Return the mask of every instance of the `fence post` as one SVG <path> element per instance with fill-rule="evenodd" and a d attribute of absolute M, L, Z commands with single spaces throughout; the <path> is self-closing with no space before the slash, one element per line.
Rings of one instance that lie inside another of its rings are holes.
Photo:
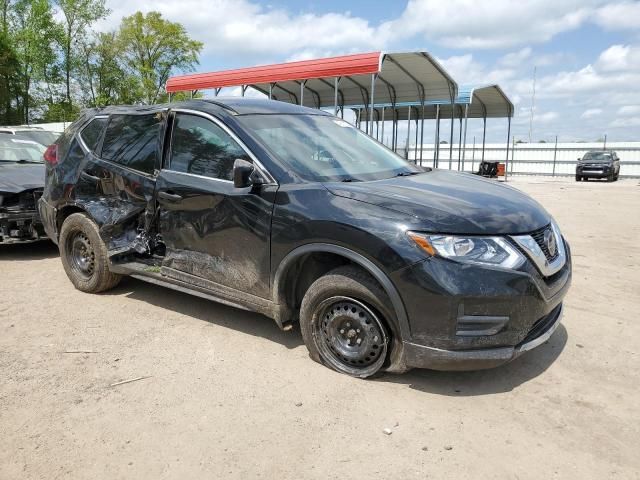
<path fill-rule="evenodd" d="M 554 154 L 553 158 L 553 162 L 552 177 L 555 177 L 556 166 L 557 154 L 557 148 L 558 138 L 556 134 L 555 139 Z"/>

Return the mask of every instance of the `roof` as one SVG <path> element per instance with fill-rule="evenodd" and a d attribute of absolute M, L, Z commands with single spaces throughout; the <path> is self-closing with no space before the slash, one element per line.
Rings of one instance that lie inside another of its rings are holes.
<path fill-rule="evenodd" d="M 256 114 L 301 114 L 328 115 L 328 113 L 288 103 L 259 98 L 239 97 L 217 97 L 213 99 L 200 99 L 188 100 L 166 104 L 144 105 L 125 105 L 109 106 L 96 111 L 95 115 L 118 114 L 148 114 L 166 110 L 170 108 L 187 108 L 207 112 L 224 110 L 229 114 L 235 115 Z"/>
<path fill-rule="evenodd" d="M 502 89 L 497 84 L 473 87 L 461 87 L 455 101 L 455 115 L 459 118 L 464 116 L 464 107 L 468 106 L 467 112 L 468 118 L 499 118 L 512 117 L 514 113 L 514 106 Z M 424 119 L 436 119 L 437 104 L 440 108 L 440 118 L 450 118 L 452 114 L 452 107 L 450 103 L 441 101 L 426 102 L 424 114 Z M 395 112 L 399 119 L 407 119 L 409 107 L 411 109 L 411 118 L 414 120 L 423 118 L 421 104 L 414 102 L 396 104 Z M 392 120 L 392 104 L 376 104 L 374 119 L 381 119 L 383 105 L 385 109 L 385 119 Z M 360 111 L 360 120 L 369 120 L 368 114 L 364 110 Z M 353 110 L 364 109 L 364 104 L 350 106 Z"/>
<path fill-rule="evenodd" d="M 230 70 L 173 77 L 168 80 L 166 87 L 167 92 L 212 89 L 233 86 L 250 86 L 266 94 L 271 90 L 274 99 L 299 104 L 302 87 L 304 82 L 303 105 L 315 108 L 334 107 L 334 79 L 340 77 L 338 101 L 339 105 L 371 104 L 371 76 L 376 74 L 374 97 L 375 103 L 388 103 L 448 100 L 457 93 L 457 84 L 428 52 L 406 52 L 390 53 L 372 52 L 367 53 Z"/>

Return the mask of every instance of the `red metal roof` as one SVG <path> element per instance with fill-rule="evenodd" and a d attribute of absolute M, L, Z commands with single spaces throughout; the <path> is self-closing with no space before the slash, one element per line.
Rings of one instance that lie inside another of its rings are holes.
<path fill-rule="evenodd" d="M 166 85 L 166 92 L 186 91 L 244 85 L 299 80 L 378 73 L 380 68 L 381 51 L 343 56 L 283 63 L 215 72 L 177 76 L 169 78 Z"/>

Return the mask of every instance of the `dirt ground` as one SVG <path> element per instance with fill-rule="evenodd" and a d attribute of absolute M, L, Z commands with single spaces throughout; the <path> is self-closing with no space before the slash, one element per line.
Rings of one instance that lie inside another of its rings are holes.
<path fill-rule="evenodd" d="M 285 333 L 264 317 L 130 279 L 108 294 L 88 295 L 75 290 L 67 279 L 53 244 L 0 247 L 0 479 L 117 478 L 357 478 L 536 478 L 640 478 L 640 253 L 640 187 L 637 180 L 622 180 L 614 184 L 537 178 L 515 178 L 512 185 L 533 195 L 554 215 L 573 248 L 574 282 L 566 301 L 564 323 L 547 343 L 506 366 L 483 372 L 447 373 L 422 370 L 365 381 L 341 376 L 309 360 L 298 330 Z M 139 377 L 147 378 L 111 387 L 112 383 Z"/>

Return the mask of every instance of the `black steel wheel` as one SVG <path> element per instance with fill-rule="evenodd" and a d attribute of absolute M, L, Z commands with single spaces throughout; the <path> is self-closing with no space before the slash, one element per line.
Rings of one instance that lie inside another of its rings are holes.
<path fill-rule="evenodd" d="M 399 366 L 401 350 L 396 327 L 395 313 L 384 290 L 367 272 L 355 266 L 345 265 L 329 272 L 316 280 L 306 291 L 300 309 L 300 326 L 303 339 L 312 359 L 341 373 L 360 378 L 370 377 L 383 370 L 402 371 Z"/>
<path fill-rule="evenodd" d="M 121 276 L 113 273 L 109 270 L 109 264 L 106 246 L 100 237 L 97 225 L 85 213 L 74 213 L 65 219 L 60 232 L 59 245 L 62 263 L 67 275 L 76 288 L 84 292 L 96 293 L 111 289 L 120 282 Z"/>
<path fill-rule="evenodd" d="M 318 305 L 314 313 L 313 334 L 317 346 L 324 359 L 336 370 L 351 374 L 365 372 L 369 370 L 377 370 L 382 364 L 386 357 L 388 340 L 384 327 L 378 317 L 371 309 L 361 302 L 353 298 L 337 296 L 326 299 Z"/>
<path fill-rule="evenodd" d="M 95 269 L 95 253 L 91 242 L 85 233 L 81 231 L 76 231 L 68 237 L 65 245 L 66 253 L 70 261 L 70 265 L 75 274 L 86 279 L 90 279 L 94 273 Z"/>

